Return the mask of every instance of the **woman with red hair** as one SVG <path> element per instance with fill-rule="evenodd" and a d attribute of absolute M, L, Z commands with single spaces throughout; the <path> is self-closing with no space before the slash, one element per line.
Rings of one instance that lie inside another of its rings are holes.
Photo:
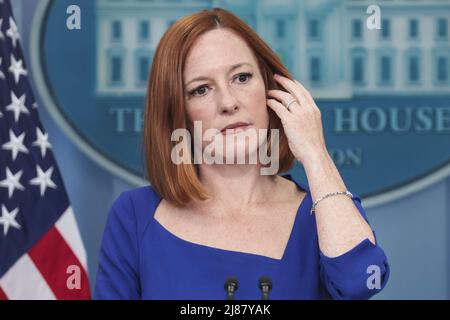
<path fill-rule="evenodd" d="M 308 91 L 290 75 L 277 56 L 253 30 L 240 19 L 226 10 L 216 8 L 186 16 L 172 25 L 161 39 L 154 57 L 148 85 L 143 139 L 144 143 L 148 178 L 152 185 L 124 192 L 114 203 L 109 215 L 103 238 L 94 297 L 100 299 L 258 299 L 367 299 L 385 287 L 389 274 L 387 258 L 377 243 L 359 199 L 348 191 L 326 148 L 320 111 Z M 267 147 L 274 174 L 261 174 L 268 163 L 236 163 L 237 156 L 250 157 Z M 305 167 L 309 188 L 284 173 L 292 167 L 296 159 Z M 228 161 L 194 162 L 195 149 L 204 155 L 209 148 L 208 141 L 226 141 L 214 149 L 214 159 Z M 212 130 L 209 139 L 191 142 L 196 122 L 201 124 L 200 135 Z M 255 144 L 246 144 L 251 132 L 265 133 Z M 184 129 L 183 139 L 173 139 L 175 130 Z M 174 161 L 174 154 L 179 156 L 185 161 Z"/>

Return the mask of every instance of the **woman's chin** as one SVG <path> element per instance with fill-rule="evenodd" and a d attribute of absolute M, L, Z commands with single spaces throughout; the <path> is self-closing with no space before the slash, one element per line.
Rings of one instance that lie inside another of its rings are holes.
<path fill-rule="evenodd" d="M 223 164 L 256 164 L 258 159 L 257 155 L 258 155 L 257 149 L 249 149 L 248 147 L 244 150 L 237 147 L 236 147 L 232 153 L 230 150 L 229 154 L 217 154 L 217 158 L 223 159 Z"/>
<path fill-rule="evenodd" d="M 223 140 L 218 145 L 216 140 L 203 149 L 203 156 L 208 158 L 204 163 L 217 164 L 256 164 L 258 160 L 258 154 L 259 146 L 257 140 L 242 138 L 237 136 L 236 139 L 229 140 L 228 142 Z"/>

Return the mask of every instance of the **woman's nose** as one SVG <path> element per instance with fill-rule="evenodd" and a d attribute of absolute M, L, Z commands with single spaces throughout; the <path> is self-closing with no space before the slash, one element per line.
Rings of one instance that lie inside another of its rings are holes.
<path fill-rule="evenodd" d="M 234 94 L 228 87 L 221 90 L 221 95 L 219 103 L 220 111 L 222 113 L 231 113 L 237 111 L 239 108 L 237 100 Z"/>

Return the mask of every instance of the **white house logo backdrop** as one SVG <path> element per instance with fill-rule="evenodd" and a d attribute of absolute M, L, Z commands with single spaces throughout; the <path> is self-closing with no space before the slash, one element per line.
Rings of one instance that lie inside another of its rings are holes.
<path fill-rule="evenodd" d="M 132 183 L 143 184 L 144 163 L 141 144 L 144 102 L 149 71 L 158 41 L 170 25 L 182 16 L 207 8 L 220 7 L 230 10 L 249 24 L 276 52 L 294 76 L 310 90 L 322 112 L 327 146 L 349 189 L 364 197 L 368 206 L 382 203 L 418 190 L 450 174 L 450 39 L 449 35 L 450 1 L 388 1 L 252 0 L 240 1 L 184 0 L 172 1 L 144 0 L 57 0 L 42 0 L 35 16 L 32 38 L 33 68 L 40 95 L 53 116 L 80 148 L 106 168 Z M 303 167 L 299 164 L 290 172 L 303 181 L 307 181 Z M 79 14 L 79 28 L 69 28 L 68 17 L 73 13 Z"/>

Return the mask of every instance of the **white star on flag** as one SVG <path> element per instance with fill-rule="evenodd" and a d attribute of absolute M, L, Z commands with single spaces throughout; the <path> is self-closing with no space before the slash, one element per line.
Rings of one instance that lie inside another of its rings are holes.
<path fill-rule="evenodd" d="M 9 134 L 10 138 L 9 142 L 5 143 L 2 145 L 2 149 L 9 150 L 13 151 L 12 152 L 12 156 L 13 160 L 15 160 L 19 152 L 28 153 L 28 149 L 23 145 L 23 141 L 25 137 L 25 132 L 23 132 L 19 137 L 15 136 L 14 132 L 10 128 Z"/>
<path fill-rule="evenodd" d="M 4 117 L 3 116 L 3 114 L 0 110 L 0 118 Z"/>
<path fill-rule="evenodd" d="M 8 232 L 10 226 L 14 227 L 15 228 L 20 229 L 21 227 L 17 222 L 15 219 L 19 210 L 20 209 L 16 208 L 10 212 L 8 212 L 7 208 L 2 203 L 2 215 L 0 218 L 0 224 L 3 224 L 3 232 L 4 236 L 6 236 Z"/>
<path fill-rule="evenodd" d="M 17 40 L 20 39 L 20 35 L 18 31 L 17 27 L 13 18 L 11 17 L 9 18 L 9 22 L 10 28 L 6 31 L 6 35 L 11 38 L 13 45 L 14 49 L 16 46 Z"/>
<path fill-rule="evenodd" d="M 44 173 L 38 164 L 36 167 L 37 169 L 37 176 L 31 180 L 30 179 L 30 184 L 35 185 L 39 185 L 40 187 L 40 191 L 41 197 L 43 196 L 45 192 L 48 187 L 56 189 L 57 187 L 55 183 L 51 180 L 51 176 L 53 171 L 53 167 L 51 167 L 45 172 Z"/>
<path fill-rule="evenodd" d="M 36 131 L 37 139 L 33 143 L 34 146 L 39 146 L 40 148 L 42 158 L 44 158 L 46 154 L 47 148 L 51 148 L 51 145 L 48 141 L 48 133 L 45 133 L 45 134 L 38 128 L 40 127 L 36 127 Z"/>
<path fill-rule="evenodd" d="M 7 106 L 6 105 L 6 110 L 14 112 L 14 118 L 15 122 L 17 122 L 21 113 L 28 114 L 29 114 L 29 110 L 27 109 L 25 105 L 26 95 L 24 94 L 19 98 L 15 95 L 13 91 L 11 91 L 11 104 Z"/>
<path fill-rule="evenodd" d="M 23 64 L 22 60 L 20 59 L 17 61 L 14 56 L 15 55 L 11 54 L 11 64 L 8 70 L 9 72 L 13 73 L 15 81 L 16 85 L 17 84 L 20 78 L 20 75 L 27 75 L 27 71 L 23 68 L 22 64 Z"/>
<path fill-rule="evenodd" d="M 15 189 L 24 190 L 24 186 L 20 183 L 20 179 L 23 173 L 23 170 L 19 170 L 17 173 L 13 174 L 12 173 L 8 167 L 6 169 L 6 179 L 1 181 L 0 182 L 0 186 L 3 187 L 7 187 L 8 189 L 8 197 L 11 198 Z"/>
<path fill-rule="evenodd" d="M 1 79 L 5 79 L 5 76 L 1 69 L 2 63 L 2 59 L 0 56 L 0 77 Z M 0 29 L 0 33 L 1 35 L 1 31 Z"/>

